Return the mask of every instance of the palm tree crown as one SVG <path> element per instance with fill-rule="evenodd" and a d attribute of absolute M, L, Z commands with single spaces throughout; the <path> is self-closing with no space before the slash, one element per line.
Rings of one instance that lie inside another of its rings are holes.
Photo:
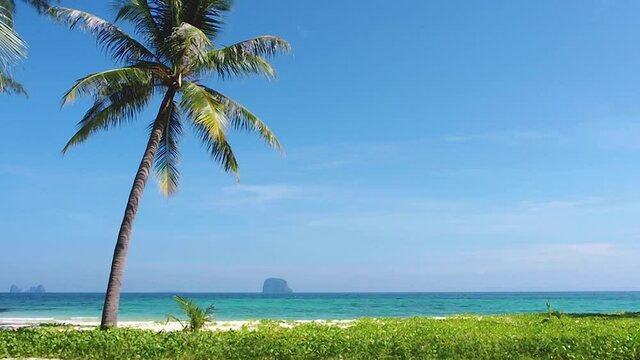
<path fill-rule="evenodd" d="M 166 110 L 153 122 L 163 130 L 155 161 L 155 170 L 163 193 L 168 196 L 177 190 L 179 174 L 177 166 L 180 138 L 183 133 L 184 120 L 188 120 L 211 156 L 222 165 L 225 171 L 237 174 L 238 164 L 226 137 L 228 126 L 257 133 L 270 145 L 281 150 L 281 145 L 267 125 L 247 109 L 227 96 L 202 84 L 201 79 L 212 73 L 222 78 L 255 74 L 273 78 L 276 71 L 264 58 L 288 51 L 289 43 L 275 36 L 260 36 L 225 47 L 215 48 L 214 43 L 223 23 L 223 16 L 230 8 L 230 0 L 122 0 L 118 2 L 116 19 L 131 22 L 140 41 L 136 40 L 112 23 L 86 12 L 64 8 L 53 8 L 49 11 L 57 20 L 67 24 L 72 28 L 79 27 L 90 32 L 101 46 L 111 54 L 123 67 L 92 74 L 81 79 L 63 96 L 63 103 L 67 104 L 82 95 L 92 96 L 94 102 L 79 124 L 79 129 L 67 143 L 62 152 L 88 139 L 93 133 L 132 121 L 156 94 L 163 94 Z"/>

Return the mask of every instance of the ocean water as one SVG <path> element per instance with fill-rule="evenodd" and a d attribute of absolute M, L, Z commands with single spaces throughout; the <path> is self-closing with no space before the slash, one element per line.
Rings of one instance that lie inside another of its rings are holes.
<path fill-rule="evenodd" d="M 220 320 L 275 319 L 350 319 L 364 317 L 387 317 L 442 316 L 465 313 L 482 314 L 523 313 L 545 312 L 547 300 L 551 303 L 554 310 L 576 313 L 640 312 L 640 292 L 556 292 L 506 293 L 303 293 L 278 296 L 247 293 L 203 293 L 181 294 L 194 300 L 201 305 L 213 304 L 216 308 L 215 317 Z M 16 294 L 0 293 L 0 321 L 4 318 L 28 318 L 65 320 L 99 319 L 104 294 L 92 293 L 70 293 Z M 168 313 L 180 314 L 170 293 L 126 293 L 121 296 L 120 320 L 164 320 Z"/>

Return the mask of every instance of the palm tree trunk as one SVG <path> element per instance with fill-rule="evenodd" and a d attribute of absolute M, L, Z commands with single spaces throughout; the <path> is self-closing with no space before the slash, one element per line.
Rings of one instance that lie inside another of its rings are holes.
<path fill-rule="evenodd" d="M 166 122 L 167 117 L 170 116 L 171 107 L 175 93 L 175 89 L 169 89 L 165 95 L 157 117 L 155 121 L 142 159 L 140 164 L 129 196 L 126 208 L 119 232 L 113 256 L 108 284 L 102 314 L 101 329 L 108 329 L 116 326 L 120 299 L 121 289 L 125 267 L 126 259 L 133 225 L 137 211 L 139 202 L 142 196 Z"/>

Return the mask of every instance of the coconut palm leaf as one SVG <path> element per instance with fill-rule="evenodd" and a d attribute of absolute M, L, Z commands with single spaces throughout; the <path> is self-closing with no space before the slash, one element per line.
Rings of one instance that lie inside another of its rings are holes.
<path fill-rule="evenodd" d="M 159 182 L 159 190 L 166 196 L 172 195 L 177 191 L 179 182 L 179 174 L 178 164 L 180 156 L 179 147 L 179 142 L 183 132 L 183 127 L 178 105 L 174 101 L 171 105 L 171 113 L 167 118 L 162 137 L 160 141 L 155 161 L 155 172 Z"/>
<path fill-rule="evenodd" d="M 78 27 L 91 33 L 96 38 L 97 44 L 111 54 L 115 61 L 131 64 L 136 62 L 155 59 L 154 54 L 143 45 L 131 37 L 115 25 L 101 18 L 89 13 L 73 9 L 57 7 L 49 9 L 49 13 L 53 18 L 59 22 L 68 25 L 71 29 Z"/>
<path fill-rule="evenodd" d="M 278 37 L 269 35 L 265 36 L 261 36 L 242 41 L 224 48 L 238 53 L 249 53 L 256 56 L 267 57 L 271 57 L 288 52 L 290 51 L 291 47 L 288 42 Z"/>
<path fill-rule="evenodd" d="M 78 124 L 79 129 L 71 138 L 61 152 L 65 153 L 72 147 L 82 143 L 88 139 L 94 133 L 124 124 L 135 119 L 138 114 L 144 109 L 151 99 L 153 94 L 153 85 L 143 81 L 132 80 L 127 83 L 117 83 L 112 87 L 103 87 L 100 94 L 95 94 L 96 98 L 93 105 Z"/>
<path fill-rule="evenodd" d="M 157 8 L 151 4 L 146 0 L 120 0 L 115 2 L 115 6 L 119 9 L 116 15 L 115 22 L 122 20 L 127 21 L 133 24 L 136 33 L 142 37 L 147 43 L 157 47 L 160 37 L 161 29 L 157 23 L 154 14 L 157 14 Z"/>
<path fill-rule="evenodd" d="M 203 87 L 194 83 L 185 81 L 182 86 L 182 96 L 180 105 L 186 115 L 191 121 L 195 130 L 198 134 L 202 143 L 214 160 L 221 164 L 225 171 L 238 175 L 238 164 L 234 154 L 227 140 L 226 132 L 229 122 L 228 118 L 226 117 L 224 104 L 220 102 L 210 93 Z"/>
<path fill-rule="evenodd" d="M 7 69 L 27 57 L 27 45 L 14 29 L 5 23 L 0 22 L 0 68 Z"/>
<path fill-rule="evenodd" d="M 273 79 L 276 75 L 276 71 L 268 62 L 265 58 L 274 56 L 278 54 L 290 51 L 290 44 L 283 39 L 273 36 L 261 36 L 250 39 L 225 47 L 211 50 L 206 56 L 203 61 L 196 63 L 191 67 L 195 69 L 196 77 L 201 72 L 207 70 L 218 74 L 222 78 L 228 78 L 232 76 L 243 76 L 253 74 L 261 75 Z"/>
<path fill-rule="evenodd" d="M 24 41 L 13 28 L 13 13 L 15 10 L 15 4 L 13 0 L 0 0 L 0 93 L 15 94 L 20 94 L 27 95 L 26 91 L 23 86 L 12 77 L 9 71 L 11 67 L 27 57 L 27 45 Z"/>
<path fill-rule="evenodd" d="M 125 86 L 135 84 L 143 84 L 147 86 L 153 85 L 151 72 L 137 67 L 124 67 L 91 74 L 81 79 L 77 80 L 75 84 L 67 91 L 63 97 L 63 105 L 73 102 L 77 97 L 85 95 L 93 96 L 97 96 L 107 91 L 113 92 L 121 86 Z"/>
<path fill-rule="evenodd" d="M 156 12 L 155 17 L 162 30 L 161 36 L 166 37 L 171 36 L 166 30 L 179 27 L 184 21 L 202 30 L 209 38 L 214 39 L 219 33 L 223 24 L 223 18 L 226 12 L 230 10 L 231 4 L 231 0 L 162 0 L 160 1 L 151 1 L 155 4 Z"/>
<path fill-rule="evenodd" d="M 15 9 L 15 2 L 12 0 L 0 0 L 0 23 L 4 23 L 10 27 L 13 27 L 13 16 Z"/>
<path fill-rule="evenodd" d="M 269 79 L 275 78 L 276 72 L 269 62 L 260 56 L 255 55 L 248 51 L 244 51 L 240 48 L 236 47 L 226 47 L 219 49 L 211 50 L 206 56 L 203 62 L 195 64 L 194 69 L 194 73 L 198 75 L 204 71 L 210 71 L 215 73 L 222 78 L 229 78 L 233 76 L 261 75 Z"/>
<path fill-rule="evenodd" d="M 186 4 L 183 6 L 184 10 L 182 21 L 187 22 L 200 29 L 209 37 L 213 39 L 218 35 L 224 23 L 223 21 L 224 15 L 231 7 L 231 0 L 182 0 Z"/>
<path fill-rule="evenodd" d="M 13 17 L 15 10 L 15 0 L 0 0 L 0 83 L 0 93 L 27 94 L 23 86 L 17 82 L 11 77 L 10 68 L 26 58 L 27 54 L 27 44 L 13 28 L 14 24 Z M 31 5 L 40 13 L 45 12 L 49 7 L 51 3 L 47 0 L 22 0 L 26 3 Z"/>
<path fill-rule="evenodd" d="M 15 4 L 13 0 L 0 0 L 0 68 L 6 71 L 9 67 L 14 65 L 25 58 L 27 54 L 27 46 L 25 42 L 13 28 L 13 14 L 15 10 Z"/>
<path fill-rule="evenodd" d="M 176 27 L 167 44 L 173 53 L 174 51 L 173 57 L 179 61 L 180 63 L 189 64 L 193 62 L 202 62 L 204 61 L 209 50 L 212 46 L 212 42 L 202 30 L 188 23 L 184 22 L 177 27 Z"/>
<path fill-rule="evenodd" d="M 210 155 L 212 159 L 220 164 L 224 171 L 235 175 L 236 179 L 239 179 L 239 168 L 237 160 L 230 145 L 227 140 L 226 135 L 222 134 L 222 136 L 205 125 L 203 124 L 197 123 L 193 125 L 197 134 L 199 135 L 201 142 Z"/>
<path fill-rule="evenodd" d="M 269 127 L 253 113 L 243 106 L 230 98 L 213 89 L 203 86 L 201 87 L 210 94 L 218 103 L 222 104 L 226 118 L 229 120 L 233 127 L 239 130 L 244 130 L 250 132 L 254 132 L 264 139 L 267 144 L 283 152 L 283 147 Z"/>
<path fill-rule="evenodd" d="M 16 94 L 20 94 L 28 96 L 26 91 L 22 85 L 16 81 L 6 73 L 0 70 L 0 93 Z"/>

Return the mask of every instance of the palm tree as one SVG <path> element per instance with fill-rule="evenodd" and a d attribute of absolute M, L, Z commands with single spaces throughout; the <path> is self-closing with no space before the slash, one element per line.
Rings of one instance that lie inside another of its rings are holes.
<path fill-rule="evenodd" d="M 202 329 L 209 323 L 213 321 L 213 314 L 215 309 L 213 305 L 210 305 L 206 308 L 199 307 L 192 299 L 188 299 L 177 295 L 173 298 L 178 304 L 183 313 L 187 316 L 187 320 L 183 320 L 174 315 L 170 314 L 167 315 L 167 322 L 174 320 L 181 324 L 184 331 L 191 331 L 196 332 Z"/>
<path fill-rule="evenodd" d="M 0 93 L 19 94 L 27 95 L 24 87 L 11 76 L 10 68 L 27 57 L 27 44 L 14 29 L 14 24 L 13 17 L 15 10 L 15 0 L 0 0 Z M 45 11 L 49 8 L 49 1 L 45 0 L 25 0 L 23 1 L 33 6 L 41 13 Z"/>
<path fill-rule="evenodd" d="M 149 126 L 150 134 L 127 203 L 114 252 L 103 310 L 101 329 L 116 327 L 121 287 L 132 227 L 152 164 L 158 179 L 161 192 L 167 197 L 177 191 L 179 176 L 178 166 L 180 141 L 185 121 L 189 123 L 212 158 L 219 163 L 225 171 L 238 175 L 238 164 L 226 136 L 228 127 L 257 133 L 270 146 L 281 149 L 281 145 L 267 125 L 246 108 L 218 91 L 204 85 L 200 79 L 212 73 L 223 79 L 235 76 L 258 74 L 270 78 L 275 77 L 275 70 L 264 58 L 288 51 L 289 43 L 275 36 L 261 36 L 224 47 L 215 47 L 214 43 L 223 25 L 223 17 L 231 8 L 231 0 L 120 0 L 116 7 L 116 19 L 130 22 L 141 41 L 136 40 L 112 23 L 86 12 L 64 8 L 52 8 L 49 13 L 56 19 L 72 28 L 79 27 L 91 33 L 97 41 L 122 67 L 92 74 L 78 80 L 63 98 L 64 105 L 83 95 L 93 97 L 93 104 L 79 123 L 79 128 L 63 149 L 63 154 L 71 147 L 82 143 L 95 133 L 130 122 L 142 111 L 155 95 L 162 96 L 162 101 L 156 117 Z"/>

